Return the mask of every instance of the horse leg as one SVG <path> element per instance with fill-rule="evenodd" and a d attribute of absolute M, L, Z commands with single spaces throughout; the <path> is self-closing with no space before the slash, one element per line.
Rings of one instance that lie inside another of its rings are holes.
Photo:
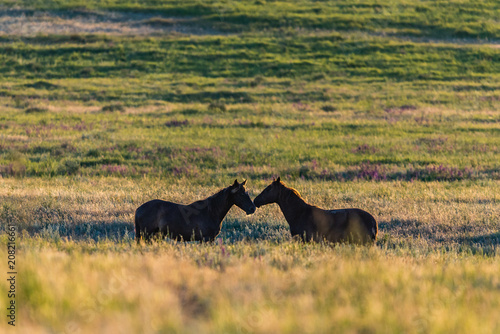
<path fill-rule="evenodd" d="M 155 228 L 155 229 L 149 231 L 146 229 L 142 234 L 144 239 L 147 244 L 151 244 L 153 239 L 155 239 L 156 238 L 159 231 L 159 228 Z"/>

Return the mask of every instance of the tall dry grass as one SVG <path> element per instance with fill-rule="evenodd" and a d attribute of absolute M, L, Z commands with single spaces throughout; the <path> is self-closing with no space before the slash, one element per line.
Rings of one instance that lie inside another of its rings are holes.
<path fill-rule="evenodd" d="M 201 333 L 268 333 L 273 332 L 296 333 L 366 332 L 375 333 L 420 333 L 424 332 L 495 333 L 500 329 L 498 314 L 500 306 L 500 256 L 484 257 L 451 252 L 418 254 L 410 247 L 391 249 L 377 247 L 358 248 L 345 245 L 334 247 L 319 244 L 277 243 L 270 242 L 221 244 L 188 244 L 162 243 L 144 248 L 109 241 L 96 243 L 64 241 L 56 244 L 39 238 L 22 240 L 19 276 L 19 328 L 34 333 L 56 332 L 69 333 L 103 332 L 144 333 L 184 332 Z M 5 293 L 1 293 L 2 305 L 5 301 Z M 7 283 L 2 282 L 2 291 Z"/>
<path fill-rule="evenodd" d="M 303 244 L 291 241 L 286 223 L 276 206 L 266 206 L 250 217 L 234 207 L 224 222 L 221 238 L 214 243 L 180 243 L 168 241 L 137 247 L 133 239 L 132 211 L 142 202 L 156 197 L 185 203 L 213 193 L 218 187 L 202 187 L 190 185 L 182 180 L 175 184 L 164 184 L 158 179 L 135 180 L 116 178 L 66 178 L 32 179 L 4 179 L 0 185 L 0 216 L 17 224 L 24 231 L 18 240 L 18 324 L 22 332 L 41 333 L 133 332 L 138 333 L 190 332 L 195 333 L 258 333 L 281 332 L 328 333 L 332 332 L 409 333 L 494 333 L 500 330 L 498 315 L 500 309 L 499 188 L 499 182 L 379 182 L 323 183 L 307 181 L 290 182 L 309 202 L 325 207 L 361 207 L 374 213 L 380 224 L 380 238 L 376 246 L 368 248 L 345 245 Z M 250 194 L 253 198 L 268 182 L 264 180 L 248 180 Z M 0 282 L 0 304 L 6 304 L 7 281 Z M 5 247 L 1 246 L 0 257 L 6 258 Z"/>

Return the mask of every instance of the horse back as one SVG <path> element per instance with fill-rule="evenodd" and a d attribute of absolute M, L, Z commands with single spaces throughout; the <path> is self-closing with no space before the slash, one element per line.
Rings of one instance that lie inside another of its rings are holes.
<path fill-rule="evenodd" d="M 137 208 L 135 213 L 136 221 L 150 220 L 162 215 L 167 212 L 175 209 L 178 205 L 178 204 L 166 201 L 157 199 L 146 202 Z"/>
<path fill-rule="evenodd" d="M 365 244 L 366 243 L 374 242 L 376 239 L 378 231 L 378 226 L 374 217 L 369 213 L 363 210 L 355 208 L 350 208 L 348 209 L 331 210 L 327 211 L 332 215 L 334 221 L 331 227 L 330 233 L 334 235 L 335 239 L 339 238 L 342 240 Z"/>
<path fill-rule="evenodd" d="M 146 202 L 136 209 L 135 215 L 136 235 L 139 231 L 146 232 L 161 232 L 163 223 L 165 217 L 172 217 L 179 216 L 179 204 L 174 203 L 157 199 Z"/>

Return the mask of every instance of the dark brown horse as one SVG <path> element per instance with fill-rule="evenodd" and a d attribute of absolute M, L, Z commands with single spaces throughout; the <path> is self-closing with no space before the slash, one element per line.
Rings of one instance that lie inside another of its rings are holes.
<path fill-rule="evenodd" d="M 173 239 L 181 240 L 212 241 L 220 232 L 223 219 L 229 210 L 234 204 L 243 210 L 248 214 L 254 213 L 256 209 L 244 187 L 246 180 L 240 184 L 235 179 L 234 184 L 203 200 L 197 201 L 188 205 L 179 204 L 156 199 L 143 204 L 135 211 L 135 222 L 136 240 L 139 245 L 142 236 L 147 242 L 157 233 L 161 238 L 165 235 Z"/>
<path fill-rule="evenodd" d="M 348 242 L 359 244 L 365 244 L 374 243 L 376 239 L 378 231 L 378 224 L 372 215 L 367 212 L 360 209 L 353 209 L 325 210 L 315 206 L 306 203 L 295 189 L 286 187 L 278 177 L 254 199 L 254 204 L 258 207 L 272 203 L 277 203 L 280 207 L 290 227 L 292 237 L 300 236 L 304 241 L 313 241 Z"/>

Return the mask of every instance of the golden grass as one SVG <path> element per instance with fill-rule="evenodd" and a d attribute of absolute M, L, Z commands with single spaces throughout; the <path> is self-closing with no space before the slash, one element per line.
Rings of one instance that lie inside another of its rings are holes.
<path fill-rule="evenodd" d="M 133 239 L 132 212 L 144 201 L 157 197 L 185 203 L 211 194 L 226 183 L 210 187 L 196 186 L 182 179 L 176 183 L 163 184 L 162 179 L 80 178 L 4 179 L 0 184 L 0 216 L 13 222 L 26 231 L 18 239 L 18 322 L 23 331 L 34 333 L 79 333 L 108 331 L 134 333 L 188 332 L 199 333 L 297 333 L 365 332 L 370 333 L 494 333 L 500 331 L 500 249 L 498 245 L 498 218 L 500 214 L 500 182 L 377 182 L 321 183 L 308 181 L 286 182 L 298 189 L 309 202 L 325 207 L 360 207 L 372 212 L 380 223 L 380 238 L 376 246 L 368 248 L 345 245 L 304 244 L 292 242 L 285 222 L 277 206 L 266 206 L 249 217 L 236 207 L 230 211 L 219 240 L 212 244 L 164 242 L 137 247 Z M 248 180 L 248 187 L 252 199 L 268 184 L 269 180 Z M 7 302 L 7 281 L 0 282 L 0 305 Z M 0 256 L 6 260 L 6 246 L 1 246 Z"/>
<path fill-rule="evenodd" d="M 500 329 L 498 314 L 500 307 L 500 257 L 466 256 L 454 253 L 415 255 L 409 250 L 395 251 L 376 247 L 360 248 L 345 246 L 332 247 L 318 244 L 305 245 L 291 242 L 276 244 L 267 242 L 226 244 L 187 244 L 163 243 L 137 249 L 134 244 L 61 242 L 58 246 L 37 238 L 21 242 L 22 255 L 19 275 L 19 303 L 22 307 L 18 315 L 22 327 L 39 332 L 79 332 L 101 331 L 149 333 L 165 332 L 240 333 L 300 332 L 309 333 L 350 332 L 393 333 L 449 332 L 460 333 L 494 333 Z M 3 291 L 7 283 L 2 282 Z"/>
<path fill-rule="evenodd" d="M 498 233 L 498 218 L 500 214 L 500 181 L 472 182 L 468 181 L 452 182 L 350 182 L 346 183 L 332 182 L 304 181 L 293 182 L 284 180 L 287 185 L 296 188 L 309 203 L 330 209 L 352 207 L 362 208 L 374 214 L 380 225 L 380 237 L 403 237 L 407 240 L 419 238 L 438 244 L 458 243 Z M 36 179 L 3 179 L 0 188 L 0 198 L 3 205 L 0 209 L 0 214 L 9 214 L 10 219 L 22 228 L 44 228 L 63 224 L 70 227 L 90 222 L 94 228 L 110 223 L 119 223 L 124 227 L 131 229 L 135 209 L 146 201 L 157 198 L 182 203 L 187 203 L 210 196 L 219 189 L 232 183 L 232 178 L 210 187 L 193 185 L 186 179 L 165 183 L 160 179 L 149 178 L 135 179 L 108 177 L 96 178 L 77 177 L 71 178 Z M 236 220 L 238 227 L 251 227 L 257 223 L 273 226 L 287 226 L 278 207 L 271 205 L 259 209 L 254 215 L 246 216 L 244 212 L 234 206 L 227 219 Z M 247 189 L 253 199 L 271 180 L 250 180 Z"/>

